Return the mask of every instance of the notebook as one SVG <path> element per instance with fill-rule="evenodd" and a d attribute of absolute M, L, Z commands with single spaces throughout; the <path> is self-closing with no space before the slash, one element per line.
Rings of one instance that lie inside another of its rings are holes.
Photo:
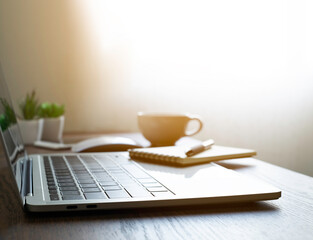
<path fill-rule="evenodd" d="M 256 155 L 256 151 L 248 149 L 230 147 L 220 146 L 214 145 L 209 149 L 188 158 L 185 153 L 188 148 L 185 146 L 156 147 L 149 148 L 131 149 L 129 150 L 130 158 L 139 160 L 155 162 L 157 163 L 184 166 L 193 165 L 202 163 L 206 163 L 214 161 L 237 158 L 250 157 Z"/>

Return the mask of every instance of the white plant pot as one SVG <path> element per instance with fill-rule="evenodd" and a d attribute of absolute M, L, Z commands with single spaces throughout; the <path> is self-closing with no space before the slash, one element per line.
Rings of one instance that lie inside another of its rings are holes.
<path fill-rule="evenodd" d="M 63 134 L 65 118 L 64 116 L 61 116 L 57 118 L 45 118 L 43 124 L 43 130 L 41 138 L 42 141 L 57 142 L 62 142 L 63 140 L 62 138 Z"/>
<path fill-rule="evenodd" d="M 29 120 L 24 120 L 18 119 L 18 123 L 21 133 L 24 144 L 32 144 L 36 141 L 40 140 L 42 135 L 43 127 L 43 119 Z"/>

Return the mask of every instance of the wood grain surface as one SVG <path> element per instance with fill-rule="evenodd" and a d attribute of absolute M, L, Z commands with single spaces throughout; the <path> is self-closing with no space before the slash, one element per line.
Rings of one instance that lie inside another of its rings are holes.
<path fill-rule="evenodd" d="M 218 163 L 225 167 L 255 178 L 258 178 L 275 186 L 282 190 L 282 197 L 278 200 L 245 204 L 237 204 L 167 208 L 83 212 L 43 213 L 36 214 L 24 212 L 13 190 L 14 183 L 9 174 L 9 169 L 2 153 L 0 159 L 0 239 L 86 239 L 213 239 L 300 239 L 313 239 L 313 178 L 251 158 L 222 161 Z"/>

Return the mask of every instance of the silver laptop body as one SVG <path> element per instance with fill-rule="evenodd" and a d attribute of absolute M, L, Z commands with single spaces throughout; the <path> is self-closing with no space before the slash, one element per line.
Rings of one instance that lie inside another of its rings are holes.
<path fill-rule="evenodd" d="M 278 199 L 281 195 L 281 190 L 255 179 L 251 179 L 213 163 L 181 168 L 144 163 L 139 164 L 130 159 L 127 152 L 92 153 L 84 154 L 67 154 L 27 155 L 19 130 L 9 94 L 0 65 L 0 115 L 2 147 L 9 165 L 9 169 L 16 183 L 16 192 L 25 210 L 37 212 L 90 210 L 169 206 L 207 204 L 218 204 L 222 203 L 256 201 Z"/>

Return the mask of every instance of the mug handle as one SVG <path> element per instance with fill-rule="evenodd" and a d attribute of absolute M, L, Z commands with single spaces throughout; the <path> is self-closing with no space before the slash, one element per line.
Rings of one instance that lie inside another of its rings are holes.
<path fill-rule="evenodd" d="M 193 121 L 194 120 L 199 122 L 199 126 L 198 129 L 194 130 L 186 131 L 185 136 L 192 136 L 198 133 L 202 128 L 203 127 L 203 123 L 201 119 L 199 118 L 201 117 L 195 116 L 187 116 L 189 117 L 189 121 Z"/>

